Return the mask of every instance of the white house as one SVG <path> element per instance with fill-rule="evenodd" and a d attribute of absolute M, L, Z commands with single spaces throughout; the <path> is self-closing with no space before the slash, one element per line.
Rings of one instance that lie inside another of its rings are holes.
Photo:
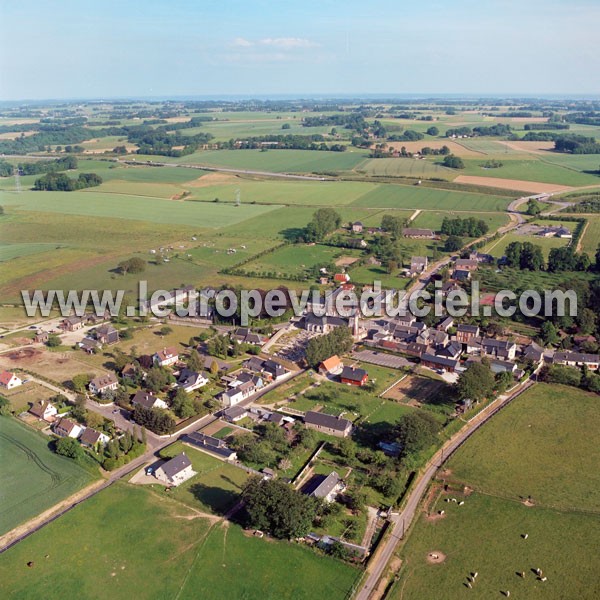
<path fill-rule="evenodd" d="M 156 365 L 165 367 L 170 366 L 174 364 L 178 361 L 179 357 L 177 349 L 173 347 L 165 348 L 157 352 L 153 356 L 153 361 Z"/>
<path fill-rule="evenodd" d="M 69 419 L 63 417 L 57 421 L 54 425 L 53 430 L 56 435 L 60 437 L 70 437 L 76 439 L 81 435 L 82 431 L 82 427 L 73 421 Z"/>
<path fill-rule="evenodd" d="M 199 373 L 189 369 L 183 368 L 180 373 L 177 381 L 177 385 L 189 393 L 207 384 L 210 381 L 205 373 Z"/>
<path fill-rule="evenodd" d="M 191 462 L 184 452 L 172 458 L 163 464 L 154 471 L 154 476 L 160 481 L 171 486 L 177 486 L 194 476 L 196 474 L 193 470 Z"/>
<path fill-rule="evenodd" d="M 89 384 L 89 390 L 92 394 L 99 395 L 104 393 L 110 390 L 116 390 L 119 384 L 116 375 L 113 373 L 107 373 L 91 380 Z"/>
<path fill-rule="evenodd" d="M 31 408 L 29 409 L 29 413 L 33 415 L 39 419 L 49 422 L 53 421 L 56 416 L 58 411 L 54 405 L 44 399 L 43 401 L 39 401 L 33 404 Z"/>
<path fill-rule="evenodd" d="M 106 434 L 97 431 L 89 427 L 87 427 L 83 432 L 80 438 L 80 441 L 82 445 L 93 448 L 97 448 L 99 446 L 104 446 L 111 440 Z"/>
<path fill-rule="evenodd" d="M 153 395 L 152 393 L 139 390 L 134 396 L 131 401 L 132 405 L 139 405 L 149 409 L 156 408 L 166 409 L 168 407 L 167 403 L 163 400 Z"/>
<path fill-rule="evenodd" d="M 8 371 L 3 371 L 0 374 L 0 386 L 8 389 L 12 389 L 19 386 L 23 384 L 22 380 L 13 373 Z"/>

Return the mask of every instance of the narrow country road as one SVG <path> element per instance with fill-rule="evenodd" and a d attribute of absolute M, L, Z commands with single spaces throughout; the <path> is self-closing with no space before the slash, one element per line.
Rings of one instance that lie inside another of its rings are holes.
<path fill-rule="evenodd" d="M 410 493 L 401 513 L 394 517 L 391 533 L 383 543 L 383 546 L 377 549 L 367 567 L 367 575 L 361 587 L 354 596 L 354 600 L 368 600 L 377 586 L 386 567 L 396 550 L 398 544 L 415 518 L 421 499 L 439 467 L 445 463 L 450 457 L 471 435 L 505 406 L 535 383 L 530 379 L 506 396 L 501 396 L 485 408 L 452 438 L 432 457 L 418 477 Z"/>

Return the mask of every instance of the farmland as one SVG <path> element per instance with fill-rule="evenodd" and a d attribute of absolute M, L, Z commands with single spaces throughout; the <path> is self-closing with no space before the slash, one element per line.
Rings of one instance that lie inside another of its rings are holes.
<path fill-rule="evenodd" d="M 0 452 L 3 458 L 0 464 L 0 477 L 2 481 L 2 503 L 0 509 L 0 534 L 7 532 L 23 522 L 39 514 L 91 482 L 93 478 L 90 473 L 80 467 L 71 460 L 57 455 L 48 448 L 48 438 L 31 430 L 14 419 L 7 417 L 0 417 Z"/>
<path fill-rule="evenodd" d="M 275 598 L 313 598 L 313 582 L 317 580 L 329 598 L 343 600 L 358 574 L 357 570 L 331 558 L 316 555 L 312 551 L 292 543 L 269 541 L 249 537 L 237 526 L 210 522 L 179 502 L 130 485 L 118 484 L 98 494 L 6 553 L 0 564 L 4 593 L 12 597 L 43 597 L 51 599 L 78 596 L 86 597 L 109 596 L 118 600 L 134 597 L 153 598 L 194 598 L 201 594 L 203 598 L 264 598 L 266 589 Z M 35 562 L 35 569 L 28 569 L 26 563 L 31 560 Z M 61 539 L 60 551 L 56 551 L 56 539 Z"/>
<path fill-rule="evenodd" d="M 529 242 L 541 247 L 543 253 L 546 260 L 551 249 L 561 247 L 567 245 L 569 240 L 554 237 L 548 238 L 537 236 L 529 236 L 511 233 L 503 235 L 499 240 L 492 241 L 484 248 L 484 252 L 488 253 L 495 257 L 499 258 L 503 256 L 508 245 L 513 242 Z"/>
<path fill-rule="evenodd" d="M 600 533 L 599 504 L 594 490 L 598 489 L 598 452 L 593 436 L 599 424 L 595 395 L 570 388 L 538 384 L 497 415 L 491 422 L 474 434 L 449 462 L 447 478 L 456 490 L 467 484 L 475 492 L 465 497 L 464 507 L 443 503 L 444 494 L 438 494 L 427 511 L 432 514 L 443 508 L 447 514 L 443 519 L 432 519 L 422 514 L 400 555 L 404 562 L 393 597 L 428 598 L 453 598 L 459 594 L 469 573 L 477 570 L 479 576 L 470 594 L 482 598 L 497 594 L 502 590 L 517 590 L 526 598 L 595 598 L 600 591 L 595 573 L 595 557 L 585 550 Z M 440 553 L 446 557 L 441 564 L 431 565 L 426 558 L 430 552 Z M 540 582 L 531 571 L 539 566 L 548 577 L 548 582 Z M 427 595 L 423 593 L 423 581 L 427 581 Z M 480 550 L 475 556 L 471 551 L 475 546 Z M 529 498 L 529 506 L 522 501 Z"/>

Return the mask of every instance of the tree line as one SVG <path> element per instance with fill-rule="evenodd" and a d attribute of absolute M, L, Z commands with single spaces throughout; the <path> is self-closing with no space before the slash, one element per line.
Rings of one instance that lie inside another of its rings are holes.
<path fill-rule="evenodd" d="M 74 191 L 86 188 L 98 186 L 102 183 L 102 178 L 98 175 L 94 173 L 80 173 L 76 179 L 71 178 L 64 173 L 51 172 L 35 180 L 33 190 L 38 191 Z"/>

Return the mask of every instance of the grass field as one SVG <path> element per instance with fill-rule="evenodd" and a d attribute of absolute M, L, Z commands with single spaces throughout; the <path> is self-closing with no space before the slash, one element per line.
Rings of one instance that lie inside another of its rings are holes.
<path fill-rule="evenodd" d="M 509 223 L 509 217 L 504 213 L 473 213 L 466 215 L 459 212 L 457 213 L 450 211 L 448 212 L 434 211 L 427 210 L 420 213 L 411 225 L 418 228 L 427 228 L 435 231 L 439 231 L 441 227 L 444 218 L 463 218 L 472 217 L 483 220 L 488 224 L 490 233 Z"/>
<path fill-rule="evenodd" d="M 504 235 L 499 239 L 491 242 L 483 248 L 483 252 L 488 253 L 495 257 L 503 257 L 506 247 L 513 242 L 530 242 L 536 246 L 540 246 L 546 260 L 549 253 L 552 248 L 562 247 L 567 245 L 569 240 L 558 238 L 549 238 L 527 235 L 521 235 L 513 233 L 509 233 Z"/>
<path fill-rule="evenodd" d="M 587 252 L 590 256 L 594 255 L 598 247 L 600 238 L 600 216 L 594 215 L 585 216 L 588 222 L 583 237 L 580 241 L 582 247 L 582 251 Z"/>
<path fill-rule="evenodd" d="M 400 208 L 449 210 L 485 212 L 500 212 L 505 210 L 510 202 L 510 198 L 503 198 L 490 195 L 460 192 L 456 192 L 415 186 L 387 185 L 383 184 L 371 192 L 366 194 L 353 203 L 353 206 L 360 206 L 378 208 Z"/>
<path fill-rule="evenodd" d="M 406 177 L 427 179 L 428 178 L 440 178 L 452 181 L 457 175 L 456 170 L 445 167 L 439 164 L 438 157 L 420 160 L 409 158 L 388 158 L 370 159 L 366 162 L 358 166 L 356 170 L 371 176 Z M 427 145 L 423 140 L 423 146 Z"/>
<path fill-rule="evenodd" d="M 72 597 L 128 599 L 132 597 L 161 600 L 167 598 L 245 599 L 250 600 L 267 598 L 304 599 L 314 598 L 314 581 L 328 598 L 344 600 L 358 574 L 356 569 L 292 543 L 269 541 L 246 536 L 238 526 L 217 523 L 212 526 L 179 502 L 133 486 L 117 484 L 99 494 L 7 552 L 0 562 L 0 576 L 3 582 L 3 593 L 12 598 L 59 598 Z M 35 566 L 31 570 L 25 565 L 32 560 Z M 61 540 L 59 550 L 56 545 L 57 538 Z"/>
<path fill-rule="evenodd" d="M 2 483 L 2 489 L 0 509 L 0 534 L 7 532 L 23 522 L 37 515 L 72 494 L 92 481 L 92 476 L 71 460 L 54 454 L 48 447 L 48 437 L 37 433 L 10 417 L 0 417 L 0 453 L 2 457 L 0 464 L 0 479 Z"/>
<path fill-rule="evenodd" d="M 538 384 L 515 401 L 469 439 L 448 463 L 450 481 L 468 484 L 476 492 L 466 498 L 464 507 L 439 501 L 430 510 L 432 514 L 443 508 L 447 514 L 443 519 L 429 520 L 423 514 L 399 554 L 404 563 L 391 598 L 455 598 L 467 593 L 466 576 L 475 570 L 480 574 L 468 595 L 480 598 L 499 596 L 501 591 L 508 590 L 525 598 L 596 598 L 600 592 L 597 554 L 588 550 L 600 534 L 600 505 L 596 491 L 600 485 L 600 476 L 596 467 L 599 457 L 595 436 L 600 420 L 597 409 L 597 396 L 573 388 Z M 447 558 L 442 564 L 432 565 L 426 560 L 429 552 L 443 553 Z M 548 578 L 547 582 L 539 582 L 531 571 L 540 567 Z M 521 500 L 530 496 L 535 506 L 525 506 Z M 525 571 L 525 579 L 517 575 Z M 527 532 L 528 540 L 520 537 Z"/>
<path fill-rule="evenodd" d="M 186 225 L 202 228 L 217 228 L 240 222 L 258 215 L 264 215 L 274 207 L 251 205 L 236 206 L 214 203 L 177 202 L 158 198 L 150 198 L 92 191 L 77 191 L 75 192 L 22 192 L 21 194 L 5 193 L 0 194 L 0 202 L 5 205 L 28 211 L 47 212 L 94 217 L 103 217 L 145 221 L 154 223 Z"/>

